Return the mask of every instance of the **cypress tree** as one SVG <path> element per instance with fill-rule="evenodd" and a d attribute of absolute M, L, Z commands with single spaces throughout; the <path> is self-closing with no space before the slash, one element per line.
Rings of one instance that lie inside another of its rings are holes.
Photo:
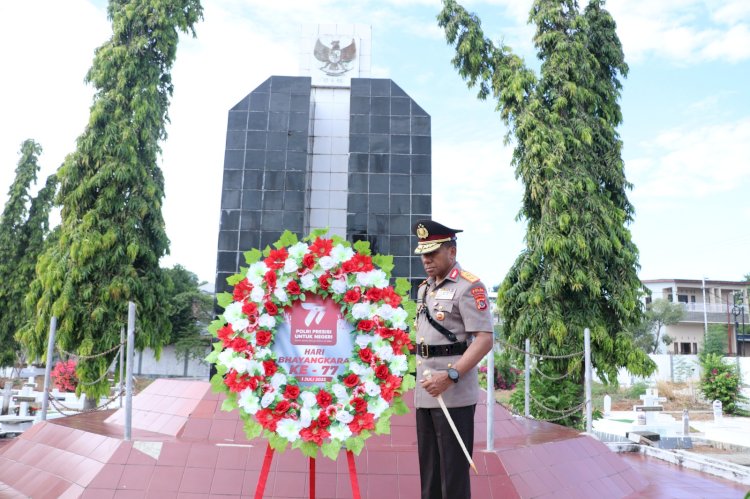
<path fill-rule="evenodd" d="M 33 329 L 24 334 L 27 343 L 38 355 L 46 337 L 50 316 L 58 318 L 57 345 L 61 350 L 80 356 L 77 373 L 82 382 L 79 387 L 92 399 L 108 393 L 107 381 L 101 378 L 116 353 L 87 359 L 118 346 L 121 326 L 126 322 L 128 301 L 136 302 L 138 309 L 136 344 L 138 349 L 149 347 L 158 351 L 171 335 L 168 314 L 162 307 L 168 300 L 166 282 L 159 266 L 159 259 L 167 253 L 169 244 L 161 211 L 164 189 L 163 175 L 157 164 L 161 140 L 165 139 L 168 105 L 173 89 L 170 71 L 174 62 L 180 32 L 195 34 L 194 25 L 203 15 L 199 0 L 109 0 L 108 14 L 113 30 L 111 38 L 98 48 L 85 80 L 96 88 L 89 121 L 73 153 L 68 156 L 58 172 L 62 221 L 58 239 L 40 259 L 37 269 L 37 294 L 29 299 L 36 302 L 37 319 Z"/>
<path fill-rule="evenodd" d="M 508 130 L 508 139 L 514 144 L 513 166 L 525 189 L 518 218 L 527 223 L 525 246 L 501 285 L 498 298 L 509 341 L 520 346 L 530 337 L 533 351 L 556 356 L 583 350 L 583 328 L 592 330 L 593 364 L 601 378 L 615 382 L 618 368 L 625 367 L 634 374 L 647 375 L 655 368 L 644 352 L 635 347 L 627 331 L 640 322 L 643 313 L 639 299 L 644 290 L 637 276 L 639 253 L 628 228 L 635 213 L 626 193 L 632 185 L 626 180 L 621 156 L 622 142 L 616 129 L 623 119 L 618 102 L 622 82 L 628 71 L 614 21 L 601 0 L 591 0 L 582 11 L 574 0 L 534 0 L 529 20 L 537 26 L 534 41 L 541 64 L 539 76 L 505 45 L 497 46 L 484 35 L 479 18 L 452 0 L 445 0 L 437 20 L 457 52 L 452 62 L 469 87 L 478 86 L 480 100 L 492 96 Z M 571 374 L 580 381 L 583 373 L 582 356 L 546 361 L 545 370 Z"/>
<path fill-rule="evenodd" d="M 29 188 L 36 181 L 39 170 L 38 158 L 42 151 L 41 146 L 32 139 L 28 139 L 21 144 L 20 157 L 15 173 L 15 177 L 10 187 L 7 201 L 0 219 L 0 366 L 13 365 L 19 346 L 14 337 L 17 330 L 24 322 L 23 302 L 29 283 L 19 271 L 25 253 L 24 227 L 28 216 L 30 200 Z"/>

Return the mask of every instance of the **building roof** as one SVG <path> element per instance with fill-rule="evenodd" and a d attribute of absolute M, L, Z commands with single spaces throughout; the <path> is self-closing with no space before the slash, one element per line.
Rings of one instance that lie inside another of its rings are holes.
<path fill-rule="evenodd" d="M 696 285 L 701 286 L 704 282 L 700 279 L 678 279 L 674 278 L 672 279 L 645 279 L 640 281 L 644 284 L 650 284 L 667 283 Z M 750 287 L 750 281 L 739 281 L 717 280 L 710 280 L 706 279 L 704 283 L 708 286 L 722 286 L 745 287 Z"/>

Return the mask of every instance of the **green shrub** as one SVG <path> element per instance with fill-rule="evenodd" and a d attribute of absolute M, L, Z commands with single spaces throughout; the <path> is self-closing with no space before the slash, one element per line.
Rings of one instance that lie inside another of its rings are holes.
<path fill-rule="evenodd" d="M 741 394 L 741 379 L 740 374 L 736 365 L 725 363 L 719 355 L 715 354 L 706 354 L 701 357 L 702 374 L 700 390 L 708 401 L 721 400 L 723 411 L 728 414 L 744 414 L 747 413 L 738 407 L 738 402 L 747 400 Z"/>
<path fill-rule="evenodd" d="M 583 429 L 583 410 L 578 410 L 561 418 L 565 414 L 580 405 L 583 401 L 583 383 L 576 380 L 574 376 L 561 379 L 548 379 L 532 371 L 530 387 L 532 399 L 530 403 L 530 413 L 534 418 L 542 420 L 551 420 L 555 423 L 579 429 Z M 514 392 L 510 399 L 510 405 L 517 412 L 523 414 L 524 408 L 524 390 L 520 389 Z M 558 378 L 562 375 L 556 371 L 550 366 L 541 363 L 537 366 L 547 377 Z"/>
<path fill-rule="evenodd" d="M 494 385 L 495 389 L 508 390 L 512 390 L 516 386 L 522 371 L 514 367 L 510 358 L 506 353 L 494 352 L 494 366 L 495 381 Z M 483 389 L 487 389 L 487 376 L 486 357 L 479 368 L 479 381 L 480 385 Z"/>

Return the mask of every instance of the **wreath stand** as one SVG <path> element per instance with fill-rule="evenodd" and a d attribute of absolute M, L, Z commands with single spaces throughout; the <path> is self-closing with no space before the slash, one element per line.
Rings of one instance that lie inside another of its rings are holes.
<path fill-rule="evenodd" d="M 273 448 L 268 444 L 255 492 L 254 499 L 262 499 L 266 484 L 274 452 Z M 355 462 L 353 453 L 350 449 L 346 451 L 348 465 L 349 475 L 352 489 L 353 499 L 361 499 L 359 488 Z M 309 471 L 310 475 L 309 498 L 315 499 L 315 458 L 309 457 Z"/>

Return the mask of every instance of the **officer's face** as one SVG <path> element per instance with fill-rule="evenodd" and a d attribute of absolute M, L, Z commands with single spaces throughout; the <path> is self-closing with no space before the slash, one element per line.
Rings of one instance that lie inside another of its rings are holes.
<path fill-rule="evenodd" d="M 421 255 L 421 259 L 427 276 L 432 278 L 441 279 L 445 277 L 453 266 L 455 262 L 456 251 L 456 247 L 449 247 L 445 245 L 441 245 L 438 249 L 430 253 Z"/>

